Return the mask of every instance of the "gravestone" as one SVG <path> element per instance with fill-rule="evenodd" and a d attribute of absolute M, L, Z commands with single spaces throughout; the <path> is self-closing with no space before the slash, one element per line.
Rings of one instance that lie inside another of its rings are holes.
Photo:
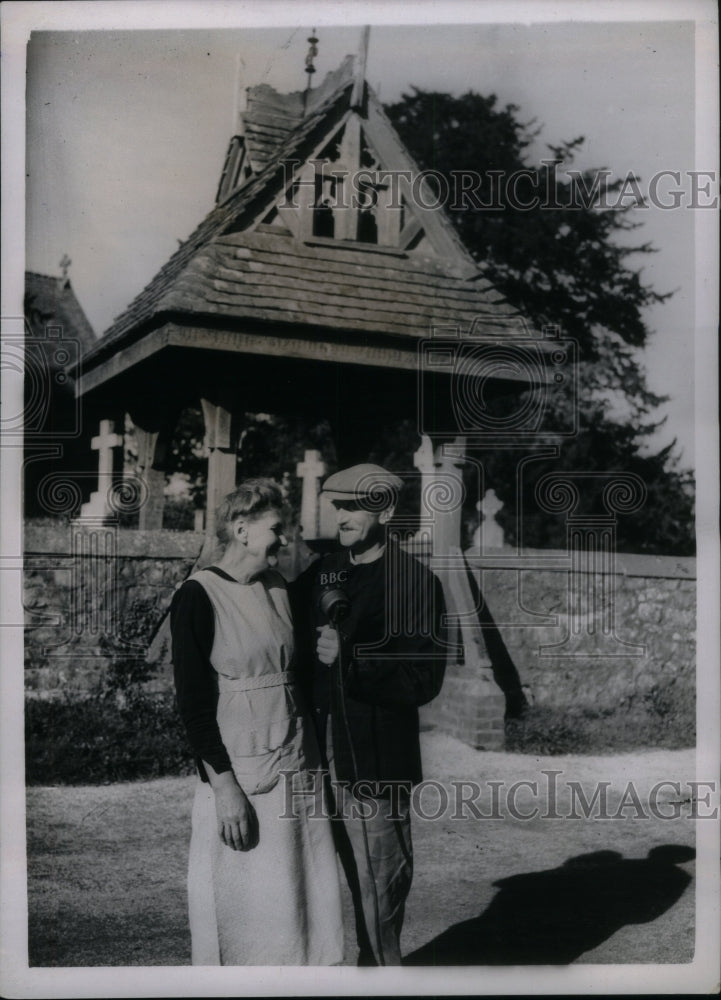
<path fill-rule="evenodd" d="M 90 448 L 98 452 L 98 489 L 91 493 L 89 501 L 81 507 L 81 518 L 85 518 L 102 521 L 110 517 L 113 512 L 108 502 L 108 493 L 112 485 L 116 469 L 117 449 L 123 446 L 123 436 L 114 432 L 114 421 L 102 419 L 99 426 L 99 434 L 91 439 Z"/>
<path fill-rule="evenodd" d="M 504 503 L 499 499 L 493 489 L 488 489 L 484 495 L 483 499 L 476 504 L 476 508 L 481 515 L 481 520 L 473 536 L 471 549 L 475 552 L 484 553 L 490 551 L 497 551 L 503 549 L 505 541 L 504 530 L 496 521 L 496 515 L 504 507 Z"/>
<path fill-rule="evenodd" d="M 321 458 L 321 452 L 314 450 L 305 450 L 303 462 L 297 464 L 297 475 L 302 481 L 302 487 L 300 523 L 304 540 L 312 540 L 320 537 L 320 480 L 326 475 L 327 467 Z"/>

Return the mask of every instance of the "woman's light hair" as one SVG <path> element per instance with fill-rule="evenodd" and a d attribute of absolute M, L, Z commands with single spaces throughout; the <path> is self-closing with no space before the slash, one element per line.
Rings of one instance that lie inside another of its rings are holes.
<path fill-rule="evenodd" d="M 216 534 L 221 544 L 228 545 L 232 539 L 231 525 L 240 517 L 254 519 L 261 516 L 270 510 L 283 510 L 284 498 L 281 489 L 273 480 L 265 478 L 251 478 L 240 483 L 234 491 L 227 495 L 217 509 L 216 518 Z"/>

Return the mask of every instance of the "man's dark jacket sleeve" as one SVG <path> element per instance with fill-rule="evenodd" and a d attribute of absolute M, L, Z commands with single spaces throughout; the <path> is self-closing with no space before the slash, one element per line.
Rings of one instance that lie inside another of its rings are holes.
<path fill-rule="evenodd" d="M 439 641 L 444 635 L 443 620 L 445 609 L 442 587 L 438 578 L 428 572 L 421 593 L 405 594 L 406 602 L 404 636 L 390 639 L 387 646 L 388 658 L 381 652 L 371 658 L 364 656 L 362 644 L 344 643 L 347 666 L 345 683 L 348 694 L 357 701 L 387 707 L 424 705 L 437 696 L 443 683 L 446 653 Z"/>
<path fill-rule="evenodd" d="M 323 576 L 345 574 L 349 558 L 340 553 L 326 557 L 309 568 L 289 589 L 300 634 L 297 650 L 302 672 L 312 688 L 311 702 L 321 748 L 325 740 L 325 719 L 330 711 L 336 775 L 341 781 L 369 780 L 383 786 L 389 782 L 416 783 L 422 779 L 418 708 L 435 697 L 441 689 L 447 655 L 443 589 L 437 577 L 420 562 L 397 548 L 386 553 L 390 563 L 361 566 L 339 584 L 349 597 L 351 612 L 341 624 L 343 685 L 337 663 L 330 668 L 319 663 L 316 656 L 317 627 L 328 624 L 319 607 Z"/>

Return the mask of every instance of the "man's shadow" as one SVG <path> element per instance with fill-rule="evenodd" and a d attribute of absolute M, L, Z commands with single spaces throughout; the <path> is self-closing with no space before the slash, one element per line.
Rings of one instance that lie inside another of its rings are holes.
<path fill-rule="evenodd" d="M 665 845 L 651 849 L 646 859 L 625 859 L 619 852 L 604 850 L 571 858 L 558 868 L 510 876 L 493 883 L 499 890 L 485 911 L 476 917 L 454 925 L 405 958 L 404 964 L 413 966 L 567 964 L 600 944 L 625 925 L 653 921 L 679 900 L 691 881 L 691 876 L 675 865 L 695 859 L 695 849 L 683 846 Z"/>

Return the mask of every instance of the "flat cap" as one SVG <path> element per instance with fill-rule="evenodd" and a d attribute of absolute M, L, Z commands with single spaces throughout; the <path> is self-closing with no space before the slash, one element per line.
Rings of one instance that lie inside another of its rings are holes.
<path fill-rule="evenodd" d="M 327 478 L 322 487 L 323 494 L 332 500 L 367 500 L 372 507 L 381 508 L 395 502 L 403 484 L 401 478 L 380 466 L 369 463 L 364 463 L 337 472 Z"/>

